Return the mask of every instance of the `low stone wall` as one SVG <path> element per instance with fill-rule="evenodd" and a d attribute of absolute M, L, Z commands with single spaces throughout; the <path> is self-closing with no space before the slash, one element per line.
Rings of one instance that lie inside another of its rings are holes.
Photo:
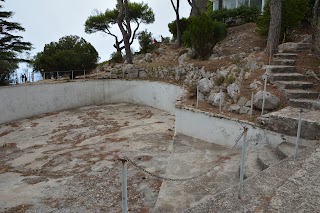
<path fill-rule="evenodd" d="M 200 139 L 208 142 L 230 147 L 234 146 L 236 141 L 243 131 L 245 126 L 248 128 L 247 139 L 249 149 L 258 149 L 268 144 L 274 147 L 284 141 L 292 143 L 295 143 L 296 137 L 288 136 L 258 127 L 253 123 L 245 121 L 241 121 L 224 116 L 198 110 L 181 106 L 176 106 L 176 121 L 175 128 L 176 134 L 182 134 Z M 308 146 L 316 144 L 317 141 L 301 139 L 301 143 Z M 236 145 L 240 147 L 242 143 L 243 139 L 242 137 Z"/>
<path fill-rule="evenodd" d="M 97 104 L 125 102 L 145 105 L 154 107 L 168 112 L 174 115 L 176 99 L 180 97 L 183 93 L 183 89 L 177 86 L 161 82 L 139 81 L 113 80 L 94 80 L 90 81 L 81 81 L 62 83 L 25 85 L 10 87 L 0 87 L 0 109 L 1 113 L 0 120 L 0 124 L 44 113 L 57 111 L 89 105 Z"/>

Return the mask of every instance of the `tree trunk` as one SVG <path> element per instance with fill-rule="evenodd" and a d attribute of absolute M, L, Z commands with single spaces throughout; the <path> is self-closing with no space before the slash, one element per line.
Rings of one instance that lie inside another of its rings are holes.
<path fill-rule="evenodd" d="M 319 4 L 319 0 L 316 0 L 313 9 L 313 18 L 312 22 L 313 34 L 313 43 L 315 52 L 320 53 L 320 16 L 318 14 Z"/>
<path fill-rule="evenodd" d="M 182 37 L 180 27 L 180 21 L 179 12 L 180 0 L 177 0 L 176 6 L 174 5 L 173 0 L 171 0 L 171 3 L 175 11 L 176 15 L 176 21 L 177 37 L 177 43 L 180 48 L 182 45 Z"/>
<path fill-rule="evenodd" d="M 203 11 L 206 11 L 207 9 L 207 4 L 208 0 L 192 0 L 191 11 L 190 16 L 196 16 L 201 15 L 199 14 Z"/>
<path fill-rule="evenodd" d="M 128 4 L 128 0 L 117 0 L 118 4 L 120 9 L 119 14 L 117 19 L 118 25 L 123 36 L 124 45 L 125 47 L 126 57 L 127 63 L 132 64 L 133 64 L 133 59 L 131 50 L 130 45 L 130 40 L 132 32 L 131 30 L 130 21 Z M 122 23 L 125 22 L 125 24 Z M 126 29 L 124 27 L 125 25 Z"/>
<path fill-rule="evenodd" d="M 219 4 L 218 2 L 219 6 L 218 4 L 219 8 L 217 9 L 222 10 L 223 8 L 223 0 L 219 0 Z"/>
<path fill-rule="evenodd" d="M 266 52 L 267 50 L 267 54 L 272 54 L 277 52 L 278 50 L 279 41 L 280 37 L 281 29 L 281 13 L 282 1 L 280 0 L 270 0 L 270 23 L 268 36 L 267 47 Z"/>

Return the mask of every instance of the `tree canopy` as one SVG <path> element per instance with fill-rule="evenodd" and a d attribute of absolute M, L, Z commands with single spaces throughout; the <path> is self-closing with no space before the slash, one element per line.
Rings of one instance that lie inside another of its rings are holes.
<path fill-rule="evenodd" d="M 107 9 L 104 13 L 97 11 L 96 14 L 88 17 L 85 23 L 85 32 L 90 34 L 100 32 L 107 33 L 105 34 L 109 35 L 115 38 L 115 42 L 114 46 L 119 54 L 125 48 L 124 43 L 124 38 L 119 39 L 116 34 L 116 33 L 111 30 L 112 26 L 118 25 L 118 19 L 120 11 L 120 7 L 118 3 L 116 6 L 117 7 L 112 10 Z M 141 24 L 149 24 L 154 22 L 154 14 L 151 8 L 147 4 L 134 2 L 128 2 L 128 12 L 127 17 L 129 18 L 129 22 L 136 24 L 135 28 L 130 35 L 129 40 L 130 46 L 133 42 L 139 28 Z M 126 21 L 124 15 L 121 21 L 124 24 Z M 125 26 L 129 24 L 126 23 Z"/>
<path fill-rule="evenodd" d="M 95 68 L 97 62 L 99 58 L 98 53 L 94 47 L 84 39 L 77 36 L 70 35 L 60 38 L 58 42 L 51 42 L 50 44 L 46 44 L 43 51 L 38 53 L 34 58 L 33 62 L 34 70 L 41 71 L 60 71 L 77 70 L 81 70 L 85 69 L 87 70 Z"/>
<path fill-rule="evenodd" d="M 16 35 L 16 32 L 26 31 L 19 23 L 8 21 L 13 16 L 13 12 L 7 11 L 3 11 L 3 7 L 2 3 L 5 0 L 0 0 L 0 84 L 6 84 L 9 80 L 8 75 L 13 72 L 17 68 L 19 62 L 28 62 L 28 60 L 20 57 L 21 53 L 31 50 L 32 46 L 31 42 L 24 42 L 22 36 Z"/>

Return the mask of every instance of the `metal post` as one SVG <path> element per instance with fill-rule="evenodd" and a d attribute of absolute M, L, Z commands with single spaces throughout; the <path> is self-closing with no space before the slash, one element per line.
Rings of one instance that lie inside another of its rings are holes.
<path fill-rule="evenodd" d="M 264 86 L 263 97 L 262 110 L 261 115 L 265 114 L 264 113 L 265 102 L 266 92 L 267 80 L 268 76 L 266 73 L 264 76 L 265 83 L 264 81 Z"/>
<path fill-rule="evenodd" d="M 239 195 L 238 195 L 240 199 L 243 189 L 244 172 L 245 162 L 246 151 L 247 141 L 247 134 L 248 128 L 246 127 L 244 127 L 243 141 L 242 148 L 242 153 L 240 169 L 240 180 Z"/>
<path fill-rule="evenodd" d="M 86 73 L 84 69 L 84 80 L 85 78 Z"/>
<path fill-rule="evenodd" d="M 251 102 L 250 115 L 251 118 L 253 114 L 253 105 L 254 97 L 254 93 L 252 90 Z"/>
<path fill-rule="evenodd" d="M 294 161 L 296 161 L 297 158 L 298 148 L 300 140 L 301 127 L 302 119 L 302 115 L 303 109 L 300 109 L 299 118 L 298 124 L 297 135 L 295 149 L 294 157 Z"/>
<path fill-rule="evenodd" d="M 127 199 L 127 160 L 123 159 L 121 159 L 122 163 L 122 213 L 126 213 L 128 212 Z"/>
<path fill-rule="evenodd" d="M 222 108 L 223 98 L 222 89 L 221 87 L 220 89 L 220 93 L 219 106 L 219 111 L 221 114 Z"/>
<path fill-rule="evenodd" d="M 58 76 L 59 76 L 57 71 L 57 79 L 58 81 Z"/>
<path fill-rule="evenodd" d="M 197 83 L 197 92 L 196 93 L 197 97 L 195 98 L 197 98 L 196 103 L 196 108 L 198 108 L 199 100 L 199 87 Z"/>
<path fill-rule="evenodd" d="M 74 77 L 73 69 L 72 72 L 72 81 Z"/>

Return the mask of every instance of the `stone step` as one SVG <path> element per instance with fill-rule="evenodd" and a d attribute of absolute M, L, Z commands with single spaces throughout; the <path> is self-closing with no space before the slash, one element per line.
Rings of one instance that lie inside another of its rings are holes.
<path fill-rule="evenodd" d="M 279 161 L 280 160 L 277 155 L 275 149 L 269 146 L 266 146 L 260 151 L 259 152 L 257 160 L 259 167 L 260 165 L 261 170 L 264 170 L 268 168 Z"/>
<path fill-rule="evenodd" d="M 283 52 L 281 53 L 287 52 L 291 53 L 300 52 L 304 50 L 311 50 L 312 46 L 310 43 L 306 42 L 300 42 L 296 43 L 292 42 L 288 42 L 283 44 L 282 44 L 278 46 L 279 52 Z"/>
<path fill-rule="evenodd" d="M 286 89 L 309 89 L 313 87 L 313 83 L 302 81 L 276 81 L 273 83 L 279 87 L 279 88 Z"/>
<path fill-rule="evenodd" d="M 294 155 L 295 148 L 295 144 L 286 142 L 282 142 L 282 143 L 278 145 L 276 150 L 277 152 L 278 157 L 282 160 L 283 159 L 287 158 Z M 299 144 L 298 149 L 298 151 L 303 149 L 306 147 Z"/>
<path fill-rule="evenodd" d="M 294 66 L 296 61 L 297 60 L 289 59 L 275 59 L 272 61 L 272 65 L 281 65 Z"/>
<path fill-rule="evenodd" d="M 310 110 L 320 110 L 320 100 L 318 99 L 289 99 L 289 105 L 292 107 L 298 108 L 302 108 Z"/>
<path fill-rule="evenodd" d="M 273 55 L 274 59 L 296 59 L 297 55 L 296 53 L 278 53 Z"/>
<path fill-rule="evenodd" d="M 278 65 L 266 65 L 265 67 L 266 71 L 268 74 L 275 73 L 294 73 L 296 70 L 294 66 Z"/>
<path fill-rule="evenodd" d="M 295 89 L 288 89 L 284 90 L 285 94 L 288 99 L 317 99 L 319 97 L 319 93 L 314 91 L 309 90 Z"/>
<path fill-rule="evenodd" d="M 297 73 L 277 73 L 270 75 L 270 80 L 271 82 L 280 81 L 303 81 L 305 78 L 305 76 L 301 74 Z"/>
<path fill-rule="evenodd" d="M 257 161 L 258 157 L 258 153 L 256 152 L 248 152 L 248 153 L 245 160 L 245 166 L 244 179 L 248 179 L 246 178 L 254 176 L 258 174 L 262 171 Z M 239 175 L 240 173 L 240 165 L 239 167 Z"/>
<path fill-rule="evenodd" d="M 297 130 L 299 118 L 300 110 L 299 108 L 291 107 L 290 106 L 285 108 L 278 111 L 267 114 L 265 114 L 269 116 L 269 121 L 265 127 L 272 131 L 285 135 L 290 136 L 297 137 Z M 320 138 L 320 110 L 310 110 L 304 109 L 302 115 L 302 121 L 301 138 L 311 140 L 319 140 Z M 295 100 L 301 100 L 300 98 Z M 311 144 L 310 140 L 308 143 Z M 293 140 L 289 142 L 294 142 Z"/>

